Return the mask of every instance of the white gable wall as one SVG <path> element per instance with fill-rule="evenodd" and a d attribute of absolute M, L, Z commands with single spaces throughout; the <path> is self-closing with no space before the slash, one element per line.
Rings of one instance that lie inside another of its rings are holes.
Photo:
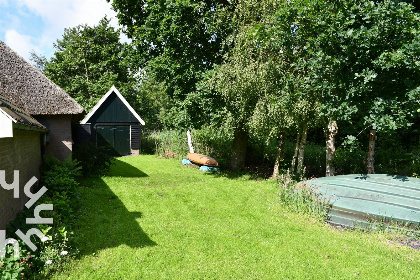
<path fill-rule="evenodd" d="M 15 122 L 7 113 L 0 109 L 0 138 L 14 137 L 13 136 L 13 123 Z"/>

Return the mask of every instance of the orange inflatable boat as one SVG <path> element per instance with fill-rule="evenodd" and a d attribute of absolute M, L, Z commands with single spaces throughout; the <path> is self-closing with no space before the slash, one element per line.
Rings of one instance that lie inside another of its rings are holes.
<path fill-rule="evenodd" d="M 218 166 L 218 162 L 213 158 L 208 156 L 196 153 L 189 153 L 187 156 L 187 157 L 190 161 L 200 165 L 213 166 L 217 167 Z"/>

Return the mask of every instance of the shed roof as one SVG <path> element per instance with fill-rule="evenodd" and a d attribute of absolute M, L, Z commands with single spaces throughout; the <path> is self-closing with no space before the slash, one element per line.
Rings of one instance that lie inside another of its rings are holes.
<path fill-rule="evenodd" d="M 33 129 L 44 131 L 49 131 L 45 127 L 32 117 L 26 112 L 17 106 L 10 100 L 4 96 L 4 92 L 0 89 L 0 112 L 4 114 L 15 123 L 24 125 L 30 127 L 35 128 Z"/>
<path fill-rule="evenodd" d="M 32 115 L 49 115 L 72 114 L 79 114 L 84 111 L 83 107 L 74 100 L 68 94 L 15 52 L 3 42 L 0 39 L 0 89 L 3 89 L 4 95 L 10 99 L 19 107 L 23 109 L 28 113 Z"/>
<path fill-rule="evenodd" d="M 98 102 L 87 115 L 81 122 L 81 124 L 83 124 L 90 123 L 92 118 L 105 102 L 111 95 L 113 93 L 117 94 L 116 95 L 120 100 L 138 121 L 140 123 L 145 126 L 145 123 L 126 100 L 115 87 L 116 86 L 112 86 L 111 88 Z"/>

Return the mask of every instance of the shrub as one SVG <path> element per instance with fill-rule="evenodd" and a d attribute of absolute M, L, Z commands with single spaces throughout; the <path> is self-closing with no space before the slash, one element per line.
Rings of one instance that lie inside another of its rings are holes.
<path fill-rule="evenodd" d="M 334 164 L 336 167 L 336 174 L 350 174 L 365 173 L 365 166 L 364 161 L 366 156 L 366 152 L 363 149 L 360 142 L 358 141 L 356 137 L 352 136 L 347 136 L 341 145 L 337 147 L 334 160 Z"/>
<path fill-rule="evenodd" d="M 80 168 L 76 160 L 68 159 L 62 162 L 52 157 L 47 157 L 42 168 L 42 179 L 43 185 L 49 190 L 30 209 L 26 209 L 20 212 L 15 220 L 8 224 L 7 229 L 8 238 L 13 238 L 19 241 L 20 247 L 20 256 L 14 259 L 13 252 L 13 247 L 7 245 L 7 252 L 6 257 L 0 260 L 0 279 L 37 279 L 48 276 L 52 272 L 59 268 L 61 264 L 71 257 L 77 254 L 77 252 L 73 245 L 73 233 L 71 229 L 75 221 L 75 213 L 77 209 L 78 201 L 78 194 L 77 190 L 78 184 L 75 178 L 80 175 Z M 41 216 L 45 218 L 53 218 L 53 225 L 30 225 L 26 224 L 26 218 L 30 217 L 34 217 L 34 210 L 36 206 L 42 204 L 54 204 L 54 210 L 50 211 L 42 211 Z M 34 252 L 15 235 L 16 230 L 20 230 L 25 233 L 30 229 L 36 227 L 49 239 L 42 241 L 37 237 L 31 238 L 32 241 L 38 249 Z"/>
<path fill-rule="evenodd" d="M 115 163 L 115 159 L 112 155 L 112 148 L 109 146 L 96 146 L 94 143 L 88 142 L 89 143 L 79 144 L 74 147 L 73 156 L 79 163 L 81 167 L 81 171 L 85 177 L 98 176 L 106 174 L 110 169 L 111 165 Z"/>
<path fill-rule="evenodd" d="M 228 165 L 230 161 L 230 157 L 233 138 L 233 134 L 221 129 L 209 128 L 205 128 L 207 129 L 195 130 L 192 133 L 193 142 L 196 152 L 214 157 L 218 162 L 220 166 L 224 167 Z"/>
<path fill-rule="evenodd" d="M 420 146 L 415 147 L 411 145 L 407 147 L 402 146 L 400 142 L 394 143 L 378 141 L 375 151 L 375 172 L 411 176 L 420 172 Z M 229 164 L 233 136 L 232 132 L 222 128 L 207 127 L 202 129 L 192 131 L 193 144 L 196 152 L 214 157 L 223 169 Z M 186 130 L 173 130 L 169 131 L 156 131 L 143 133 L 142 152 L 167 157 L 185 157 L 189 151 L 187 141 Z M 346 136 L 341 143 L 337 143 L 337 147 L 333 164 L 336 168 L 336 174 L 366 173 L 365 162 L 367 155 L 367 143 L 353 136 Z M 265 136 L 258 137 L 250 134 L 247 151 L 247 165 L 256 166 L 271 169 L 274 164 L 277 153 L 277 142 L 274 138 L 265 142 Z M 315 143 L 308 140 L 305 150 L 304 166 L 308 177 L 320 177 L 325 176 L 325 145 L 319 141 Z M 295 139 L 293 135 L 289 135 L 285 140 L 283 149 L 284 157 L 281 168 L 281 172 L 286 172 L 290 167 L 295 149 Z"/>
<path fill-rule="evenodd" d="M 153 137 L 155 140 L 156 145 L 157 143 L 156 149 L 157 148 L 156 152 L 158 155 L 166 157 L 166 156 L 170 155 L 174 156 L 175 153 L 178 157 L 182 157 L 187 155 L 188 151 L 189 151 L 187 138 L 186 133 L 181 130 L 169 130 L 167 131 L 163 131 L 156 133 L 154 133 Z"/>

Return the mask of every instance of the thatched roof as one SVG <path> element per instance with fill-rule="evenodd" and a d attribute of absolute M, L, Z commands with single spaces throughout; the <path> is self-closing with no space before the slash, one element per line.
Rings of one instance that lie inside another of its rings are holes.
<path fill-rule="evenodd" d="M 49 131 L 45 127 L 32 117 L 26 112 L 17 106 L 10 100 L 4 96 L 4 92 L 0 89 L 0 109 L 19 124 L 20 124 L 34 128 L 38 130 L 45 131 Z"/>
<path fill-rule="evenodd" d="M 80 114 L 85 110 L 63 90 L 49 79 L 0 40 L 0 89 L 3 89 L 5 96 L 12 100 L 18 106 L 27 112 L 32 115 L 48 115 L 71 114 Z"/>

